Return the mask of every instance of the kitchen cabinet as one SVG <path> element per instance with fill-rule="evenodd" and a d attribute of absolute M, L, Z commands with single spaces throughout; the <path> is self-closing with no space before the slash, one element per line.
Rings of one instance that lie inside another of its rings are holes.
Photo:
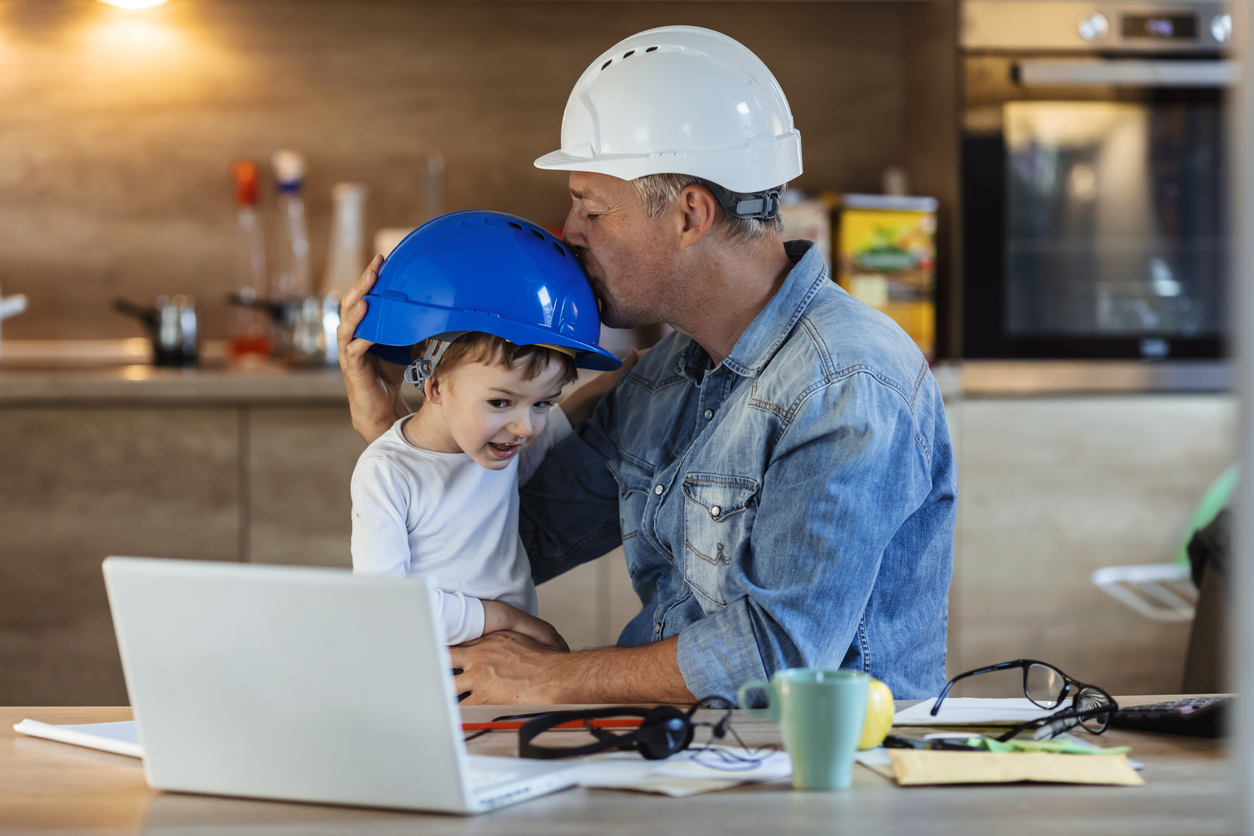
<path fill-rule="evenodd" d="M 222 408 L 221 407 L 17 406 L 0 408 L 0 605 L 0 704 L 62 704 L 76 700 L 107 706 L 127 703 L 100 567 L 101 559 L 110 554 L 232 560 L 239 559 L 238 410 Z"/>
<path fill-rule="evenodd" d="M 0 589 L 0 704 L 125 704 L 126 696 L 99 563 L 111 554 L 350 567 L 349 477 L 365 442 L 352 430 L 340 378 L 334 371 L 264 377 L 137 370 L 75 374 L 0 372 Z M 941 375 L 959 470 L 959 499 L 949 629 L 949 673 L 1020 657 L 1044 658 L 1071 674 L 1119 693 L 1174 693 L 1180 686 L 1189 625 L 1150 622 L 1090 585 L 1089 576 L 1099 566 L 1170 561 L 1198 497 L 1235 456 L 1236 399 L 1223 395 L 962 396 L 959 377 Z M 540 610 L 575 648 L 611 644 L 639 608 L 620 549 L 539 587 Z"/>
<path fill-rule="evenodd" d="M 341 381 L 336 371 L 256 376 L 134 368 L 129 372 L 0 372 L 0 544 L 0 705 L 126 704 L 127 698 L 100 568 L 103 558 L 112 554 L 351 568 L 350 476 L 365 443 L 352 428 Z M 540 589 L 541 609 L 574 648 L 611 643 L 637 609 L 620 550 L 606 559 L 582 566 Z"/>

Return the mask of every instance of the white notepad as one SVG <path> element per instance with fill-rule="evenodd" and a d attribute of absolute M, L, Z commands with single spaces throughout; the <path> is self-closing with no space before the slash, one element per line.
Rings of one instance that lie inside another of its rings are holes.
<path fill-rule="evenodd" d="M 930 699 L 897 712 L 894 717 L 894 726 L 970 726 L 1013 725 L 1029 722 L 1049 715 L 1054 712 L 1035 705 L 1025 698 L 996 699 L 982 698 L 947 698 L 935 718 L 929 713 L 936 699 Z"/>
<path fill-rule="evenodd" d="M 30 719 L 24 719 L 13 727 L 16 732 L 27 735 L 142 759 L 143 753 L 139 741 L 137 727 L 135 721 L 127 721 L 74 725 L 54 725 Z"/>

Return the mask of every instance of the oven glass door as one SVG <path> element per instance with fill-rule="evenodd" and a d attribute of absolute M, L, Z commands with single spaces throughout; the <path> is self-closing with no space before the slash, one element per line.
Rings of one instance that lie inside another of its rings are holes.
<path fill-rule="evenodd" d="M 1113 89 L 1109 86 L 1066 96 L 1058 89 L 984 103 L 985 123 L 990 106 L 1000 109 L 995 131 L 969 132 L 964 141 L 965 260 L 964 353 L 971 357 L 1213 357 L 1221 354 L 1226 312 L 1226 208 L 1223 123 L 1220 96 L 1217 90 Z"/>

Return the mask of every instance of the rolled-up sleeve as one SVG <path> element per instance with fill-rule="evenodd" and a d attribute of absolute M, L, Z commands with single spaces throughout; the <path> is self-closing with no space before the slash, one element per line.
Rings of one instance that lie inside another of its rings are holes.
<path fill-rule="evenodd" d="M 729 570 L 742 592 L 725 607 L 684 627 L 679 634 L 678 663 L 689 690 L 698 697 L 719 696 L 733 700 L 739 685 L 789 667 L 862 667 L 893 684 L 892 658 L 876 659 L 870 649 L 875 631 L 908 633 L 917 626 L 899 623 L 911 619 L 910 607 L 883 608 L 871 606 L 873 595 L 914 597 L 925 618 L 934 619 L 939 606 L 942 642 L 951 550 L 917 548 L 908 520 L 927 506 L 933 489 L 929 452 L 919 434 L 909 400 L 871 375 L 854 373 L 813 392 L 791 409 L 794 417 L 781 434 L 763 478 L 748 549 Z M 890 561 L 891 589 L 881 580 Z M 893 649 L 892 640 L 874 644 Z"/>

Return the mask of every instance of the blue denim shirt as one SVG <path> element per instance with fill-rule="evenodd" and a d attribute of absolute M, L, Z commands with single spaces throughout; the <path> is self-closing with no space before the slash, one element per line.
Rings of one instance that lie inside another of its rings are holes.
<path fill-rule="evenodd" d="M 815 246 L 799 241 L 785 245 L 795 264 L 781 288 L 740 337 L 727 358 L 715 366 L 700 345 L 674 332 L 649 351 L 574 435 L 555 447 L 522 493 L 520 527 L 538 583 L 622 545 L 642 610 L 624 629 L 618 644 L 630 647 L 678 635 L 678 666 L 693 695 L 734 698 L 739 685 L 789 667 L 844 667 L 868 672 L 887 683 L 897 698 L 934 697 L 944 685 L 948 592 L 952 570 L 956 474 L 941 395 L 922 353 L 891 319 L 854 299 L 831 281 Z"/>

